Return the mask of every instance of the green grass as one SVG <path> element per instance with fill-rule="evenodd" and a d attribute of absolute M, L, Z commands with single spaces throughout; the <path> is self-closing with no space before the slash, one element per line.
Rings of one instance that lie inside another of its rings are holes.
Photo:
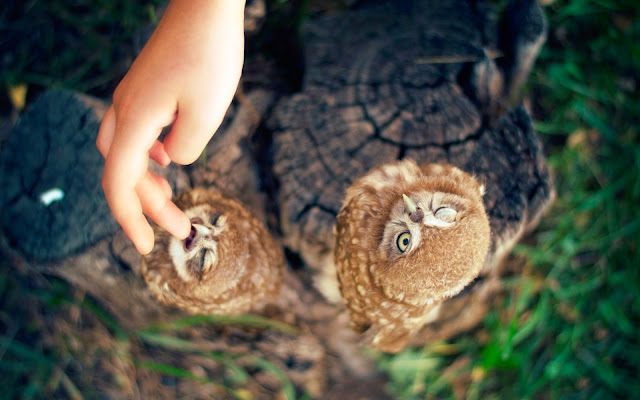
<path fill-rule="evenodd" d="M 251 373 L 258 371 L 271 374 L 280 384 L 281 398 L 289 400 L 297 399 L 296 389 L 285 373 L 277 365 L 255 356 L 212 351 L 208 343 L 189 339 L 189 333 L 203 328 L 228 325 L 258 329 L 271 329 L 290 334 L 297 334 L 296 327 L 255 315 L 246 315 L 234 317 L 192 316 L 150 325 L 142 329 L 126 330 L 94 301 L 58 279 L 36 276 L 34 285 L 20 280 L 25 276 L 5 274 L 0 275 L 0 298 L 4 310 L 0 315 L 3 324 L 0 336 L 0 382 L 3 388 L 0 398 L 14 399 L 51 398 L 103 398 L 108 391 L 116 391 L 118 397 L 131 395 L 137 374 L 134 369 L 159 376 L 161 380 L 184 379 L 212 388 L 217 397 L 242 400 L 252 398 L 244 387 L 252 381 Z M 204 367 L 196 374 L 184 360 L 192 359 L 201 361 Z M 169 395 L 172 391 L 170 382 L 165 389 Z M 91 387 L 95 383 L 105 387 Z M 90 372 L 82 371 L 89 366 Z"/>
<path fill-rule="evenodd" d="M 126 0 L 74 0 L 70 1 L 8 0 L 0 10 L 0 45 L 3 55 L 0 59 L 0 82 L 3 86 L 23 83 L 39 87 L 63 87 L 106 95 L 114 89 L 113 84 L 118 81 L 135 55 L 136 33 L 157 21 L 156 8 L 165 2 L 161 0 L 147 0 L 143 2 L 134 2 Z"/>
<path fill-rule="evenodd" d="M 451 341 L 380 358 L 380 368 L 390 375 L 389 389 L 403 399 L 446 398 L 491 399 L 592 399 L 635 398 L 640 391 L 640 295 L 640 205 L 640 4 L 634 0 L 558 0 L 546 8 L 550 24 L 549 38 L 530 80 L 527 93 L 555 178 L 558 198 L 535 232 L 515 248 L 512 260 L 522 267 L 505 281 L 503 291 L 479 328 Z M 0 380 L 4 398 L 63 398 L 102 397 L 99 388 L 92 388 L 82 374 L 81 367 L 100 357 L 113 361 L 98 369 L 125 386 L 131 368 L 223 387 L 225 392 L 240 399 L 247 394 L 240 390 L 248 375 L 232 356 L 207 352 L 181 339 L 180 332 L 186 326 L 216 323 L 221 321 L 188 320 L 132 332 L 125 331 L 97 305 L 60 281 L 41 277 L 33 282 L 14 275 L 3 266 L 0 282 Z M 132 56 L 133 31 L 155 21 L 155 0 L 146 2 L 77 0 L 71 3 L 59 1 L 11 3 L 0 12 L 0 44 L 14 47 L 15 52 L 0 60 L 0 82 L 4 85 L 25 83 L 36 91 L 44 87 L 62 86 L 104 95 L 113 89 L 113 79 L 123 73 L 121 60 Z M 228 372 L 223 379 L 214 381 L 176 365 L 142 357 L 135 347 L 175 354 L 195 354 L 209 358 Z M 62 333 L 61 313 L 67 320 L 78 314 L 88 329 L 106 334 L 111 339 L 89 351 L 78 349 L 73 337 Z M 283 394 L 291 399 L 296 393 L 284 375 L 264 360 L 254 360 L 254 368 L 270 371 L 281 380 Z M 48 36 L 55 26 L 62 26 L 63 36 Z M 47 337 L 60 337 L 61 341 L 49 344 Z M 127 42 L 124 54 L 116 42 Z M 245 319 L 246 324 L 263 323 Z M 5 97 L 0 103 L 6 109 Z"/>

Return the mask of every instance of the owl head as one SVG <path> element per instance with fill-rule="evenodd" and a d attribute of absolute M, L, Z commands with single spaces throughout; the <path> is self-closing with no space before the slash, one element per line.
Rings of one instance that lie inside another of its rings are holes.
<path fill-rule="evenodd" d="M 349 310 L 352 328 L 359 333 L 365 333 L 365 342 L 385 351 L 397 352 L 405 346 L 410 335 L 424 324 L 432 310 L 445 299 L 458 293 L 477 276 L 483 266 L 488 251 L 490 234 L 488 218 L 482 202 L 483 188 L 474 177 L 451 165 L 426 164 L 420 167 L 413 160 L 407 159 L 376 168 L 354 182 L 348 190 L 336 223 L 336 246 L 334 252 L 336 270 L 344 303 Z"/>
<path fill-rule="evenodd" d="M 389 190 L 384 199 L 389 205 L 381 208 L 385 211 L 373 231 L 378 242 L 376 250 L 379 261 L 371 272 L 374 281 L 384 292 L 386 297 L 417 305 L 434 303 L 457 294 L 479 274 L 489 249 L 489 222 L 482 203 L 483 187 L 470 175 L 451 165 L 427 164 L 418 170 L 414 163 L 409 169 L 414 169 L 415 175 L 405 176 L 395 190 Z"/>
<path fill-rule="evenodd" d="M 180 195 L 174 199 L 176 205 L 183 210 L 191 222 L 191 230 L 189 236 L 183 240 L 176 238 L 157 226 L 153 228 L 156 235 L 156 243 L 151 253 L 143 258 L 143 273 L 152 290 L 161 297 L 169 302 L 174 298 L 203 302 L 213 298 L 233 287 L 237 286 L 247 267 L 249 235 L 242 235 L 251 228 L 245 225 L 240 212 L 249 213 L 240 208 L 232 200 L 222 197 L 219 193 L 202 189 L 195 189 Z"/>

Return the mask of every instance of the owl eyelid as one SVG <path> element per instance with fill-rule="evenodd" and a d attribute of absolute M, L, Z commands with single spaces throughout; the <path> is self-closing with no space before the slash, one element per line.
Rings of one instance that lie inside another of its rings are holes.
<path fill-rule="evenodd" d="M 217 212 L 213 214 L 210 219 L 211 219 L 211 224 L 214 226 L 216 226 L 218 221 L 222 214 L 218 212 Z"/>
<path fill-rule="evenodd" d="M 449 223 L 453 223 L 456 218 L 458 214 L 458 212 L 455 208 L 446 206 L 441 206 L 443 207 L 440 207 L 433 213 L 434 217 L 438 219 Z"/>

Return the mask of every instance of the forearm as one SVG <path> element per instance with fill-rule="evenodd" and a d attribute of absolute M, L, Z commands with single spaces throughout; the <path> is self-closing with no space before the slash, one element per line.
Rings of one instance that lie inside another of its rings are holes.
<path fill-rule="evenodd" d="M 187 43 L 191 40 L 208 40 L 217 39 L 216 32 L 229 32 L 243 28 L 245 0 L 171 0 L 158 26 L 157 31 L 163 31 L 172 32 L 176 41 Z"/>

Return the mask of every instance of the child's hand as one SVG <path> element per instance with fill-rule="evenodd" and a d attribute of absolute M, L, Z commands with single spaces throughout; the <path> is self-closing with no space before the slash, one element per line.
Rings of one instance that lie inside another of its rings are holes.
<path fill-rule="evenodd" d="M 149 158 L 164 166 L 173 161 L 180 164 L 189 164 L 196 160 L 220 124 L 233 97 L 241 74 L 244 46 L 243 14 L 244 0 L 172 0 L 157 28 L 114 93 L 113 104 L 104 116 L 97 139 L 97 147 L 105 159 L 102 186 L 108 203 L 114 216 L 140 253 L 146 254 L 152 250 L 154 241 L 153 232 L 143 213 L 176 237 L 186 238 L 190 230 L 190 220 L 171 202 L 172 192 L 167 181 L 148 171 Z M 162 143 L 157 140 L 161 130 L 173 122 L 173 127 Z"/>

